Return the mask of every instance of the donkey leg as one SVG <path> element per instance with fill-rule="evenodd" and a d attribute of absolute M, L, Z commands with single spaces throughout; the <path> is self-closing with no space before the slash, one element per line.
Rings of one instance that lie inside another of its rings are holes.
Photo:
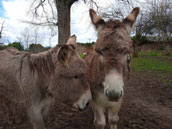
<path fill-rule="evenodd" d="M 7 110 L 7 114 L 6 119 L 8 124 L 13 125 L 15 121 L 16 108 L 16 104 L 13 102 L 9 100 L 6 100 L 5 106 L 6 108 L 5 109 Z"/>
<path fill-rule="evenodd" d="M 118 113 L 120 109 L 121 105 L 121 99 L 116 105 L 110 108 L 109 107 L 108 113 L 108 117 L 110 128 L 111 129 L 117 129 L 117 123 L 119 119 Z"/>
<path fill-rule="evenodd" d="M 91 105 L 94 113 L 94 125 L 95 125 L 97 129 L 104 129 L 106 125 L 105 115 L 104 112 L 104 108 L 100 106 L 95 104 L 96 103 L 92 103 Z"/>
<path fill-rule="evenodd" d="M 48 121 L 48 120 L 47 116 L 51 107 L 54 102 L 54 100 L 52 96 L 47 96 L 42 102 L 42 113 L 44 122 L 47 127 Z"/>
<path fill-rule="evenodd" d="M 109 121 L 110 129 L 117 129 L 117 123 L 119 119 L 119 118 L 118 114 L 114 114 L 113 116 L 112 113 L 109 113 L 108 114 L 108 116 L 110 120 Z M 110 116 L 109 114 L 111 114 Z"/>
<path fill-rule="evenodd" d="M 29 109 L 28 114 L 30 118 L 31 123 L 32 123 L 34 129 L 46 129 L 44 125 L 43 117 L 41 113 L 41 111 L 42 109 L 40 104 L 34 104 L 36 105 L 32 105 Z"/>

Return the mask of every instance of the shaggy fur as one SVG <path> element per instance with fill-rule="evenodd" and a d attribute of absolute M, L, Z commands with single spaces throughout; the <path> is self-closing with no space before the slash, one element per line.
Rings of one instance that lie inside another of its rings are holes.
<path fill-rule="evenodd" d="M 91 98 L 90 93 L 89 86 L 85 78 L 86 67 L 85 63 L 77 54 L 75 50 L 75 46 L 72 47 L 70 43 L 66 45 L 59 45 L 47 51 L 40 53 L 36 54 L 32 54 L 27 52 L 20 52 L 13 48 L 8 48 L 0 52 L 0 96 L 7 100 L 16 105 L 25 104 L 30 120 L 33 125 L 34 129 L 45 129 L 44 125 L 46 116 L 51 105 L 55 101 L 59 103 L 63 102 L 67 104 L 72 107 L 74 104 L 78 106 L 74 108 L 85 108 L 86 104 Z M 10 105 L 6 105 L 7 108 L 12 108 L 8 106 Z"/>
<path fill-rule="evenodd" d="M 97 16 L 94 10 L 90 9 L 90 14 L 91 20 L 98 32 L 98 36 L 95 47 L 95 50 L 87 54 L 84 58 L 88 67 L 87 72 L 87 79 L 91 87 L 92 97 L 92 101 L 91 103 L 94 114 L 94 123 L 97 129 L 105 129 L 106 121 L 104 112 L 108 109 L 108 118 L 110 126 L 110 129 L 117 129 L 117 121 L 119 120 L 118 113 L 121 105 L 123 93 L 123 87 L 129 79 L 130 75 L 130 52 L 132 44 L 132 41 L 130 37 L 130 31 L 134 23 L 139 12 L 139 8 L 135 8 L 128 17 L 125 18 L 122 22 L 117 20 L 113 20 L 111 19 L 106 22 L 99 16 Z"/>

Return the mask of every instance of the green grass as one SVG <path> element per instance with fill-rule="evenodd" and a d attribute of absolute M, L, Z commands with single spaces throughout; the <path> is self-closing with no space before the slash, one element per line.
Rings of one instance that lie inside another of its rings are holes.
<path fill-rule="evenodd" d="M 172 63 L 158 60 L 153 59 L 141 58 L 133 58 L 131 63 L 131 67 L 136 70 L 139 71 L 143 71 L 158 72 L 158 73 L 162 72 L 165 73 L 163 72 L 167 73 L 165 72 L 172 74 Z"/>
<path fill-rule="evenodd" d="M 144 51 L 141 51 L 137 54 L 140 56 L 146 55 L 145 54 L 145 52 Z"/>
<path fill-rule="evenodd" d="M 166 86 L 172 86 L 172 80 L 167 80 L 166 82 Z"/>
<path fill-rule="evenodd" d="M 82 59 L 84 55 L 83 53 L 79 53 L 79 55 Z"/>
<path fill-rule="evenodd" d="M 139 56 L 143 56 L 154 57 L 161 57 L 162 56 L 162 52 L 160 51 L 150 51 L 146 52 L 142 51 L 138 53 Z"/>
<path fill-rule="evenodd" d="M 151 51 L 147 53 L 147 56 L 155 57 L 159 57 L 162 56 L 162 53 L 158 51 Z"/>

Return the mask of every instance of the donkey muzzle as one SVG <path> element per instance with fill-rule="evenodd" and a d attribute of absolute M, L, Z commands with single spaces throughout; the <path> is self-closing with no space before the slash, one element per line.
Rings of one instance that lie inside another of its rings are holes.
<path fill-rule="evenodd" d="M 92 98 L 91 91 L 89 90 L 87 90 L 80 98 L 77 102 L 75 102 L 73 106 L 79 110 L 79 111 L 83 111 L 85 109 L 89 106 L 89 102 L 90 102 Z"/>
<path fill-rule="evenodd" d="M 123 92 L 121 91 L 117 91 L 113 90 L 109 91 L 107 90 L 105 93 L 105 94 L 107 97 L 109 101 L 111 101 L 118 102 L 121 97 L 123 96 Z"/>

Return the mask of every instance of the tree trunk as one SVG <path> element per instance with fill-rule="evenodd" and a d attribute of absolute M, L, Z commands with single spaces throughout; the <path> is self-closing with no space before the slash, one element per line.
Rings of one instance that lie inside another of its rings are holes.
<path fill-rule="evenodd" d="M 70 35 L 70 13 L 71 5 L 77 0 L 55 0 L 57 1 L 57 5 L 55 6 L 57 6 L 58 18 L 58 43 L 61 44 L 66 43 Z"/>

